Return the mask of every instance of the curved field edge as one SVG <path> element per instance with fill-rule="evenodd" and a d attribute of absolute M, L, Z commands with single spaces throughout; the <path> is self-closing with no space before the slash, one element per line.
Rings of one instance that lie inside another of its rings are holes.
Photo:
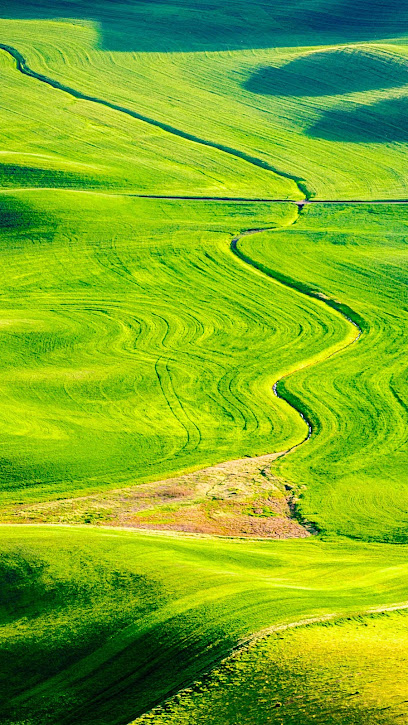
<path fill-rule="evenodd" d="M 196 679 L 258 631 L 333 614 L 353 616 L 364 610 L 388 606 L 407 600 L 407 566 L 406 547 L 347 542 L 321 542 L 313 538 L 281 542 L 229 541 L 219 539 L 77 527 L 1 526 L 2 597 L 1 606 L 3 651 L 7 653 L 7 669 L 1 672 L 2 690 L 8 694 L 0 711 L 1 723 L 21 721 L 109 725 L 128 722 Z"/>
<path fill-rule="evenodd" d="M 380 207 L 368 204 L 364 207 L 320 205 L 311 207 L 287 234 L 264 233 L 263 237 L 247 237 L 244 241 L 246 254 L 280 274 L 296 278 L 356 311 L 363 320 L 364 337 L 344 355 L 337 355 L 318 367 L 305 370 L 287 380 L 285 386 L 296 399 L 302 400 L 317 417 L 320 425 L 315 428 L 316 435 L 292 455 L 278 460 L 272 471 L 279 477 L 304 487 L 300 504 L 301 513 L 329 535 L 336 534 L 400 543 L 406 541 L 407 511 L 406 469 L 407 461 L 406 431 L 408 422 L 406 403 L 406 373 L 401 335 L 407 324 L 405 279 L 408 261 L 406 246 L 407 213 L 405 205 Z"/>
<path fill-rule="evenodd" d="M 270 723 L 305 725 L 310 722 L 327 723 L 329 717 L 331 723 L 394 723 L 407 717 L 407 692 L 404 679 L 407 664 L 405 655 L 408 637 L 407 604 L 400 608 L 396 606 L 345 618 L 333 617 L 314 622 L 296 623 L 275 629 L 227 658 L 208 674 L 161 705 L 134 721 L 133 725 L 142 725 L 153 722 L 159 725 L 207 724 L 229 725 L 236 720 L 237 714 L 245 711 L 245 722 L 251 725 Z"/>
<path fill-rule="evenodd" d="M 10 130 L 3 136 L 2 153 L 0 160 L 0 184 L 2 188 L 68 188 L 88 190 L 127 190 L 148 194 L 181 196 L 186 195 L 229 197 L 289 197 L 297 188 L 279 177 L 239 158 L 210 147 L 203 147 L 103 105 L 82 101 L 19 73 L 11 56 L 0 49 L 0 65 L 3 81 L 2 123 Z M 22 116 L 18 111 L 23 104 L 28 112 Z"/>

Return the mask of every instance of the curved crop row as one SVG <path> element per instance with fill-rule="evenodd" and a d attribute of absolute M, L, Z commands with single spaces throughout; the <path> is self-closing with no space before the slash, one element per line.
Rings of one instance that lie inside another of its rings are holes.
<path fill-rule="evenodd" d="M 146 200 L 81 193 L 36 191 L 1 197 L 4 210 L 10 215 L 10 225 L 4 232 L 4 270 L 1 301 L 3 324 L 0 340 L 2 383 L 0 402 L 2 439 L 3 502 L 32 501 L 154 479 L 223 460 L 284 450 L 298 442 L 307 430 L 305 423 L 273 394 L 273 382 L 305 360 L 322 358 L 348 334 L 348 322 L 315 301 L 296 294 L 239 263 L 233 263 L 228 246 L 230 224 L 249 228 L 255 219 L 292 220 L 296 212 L 293 206 L 256 205 Z"/>
<path fill-rule="evenodd" d="M 276 463 L 275 471 L 292 482 L 306 486 L 301 503 L 301 512 L 324 531 L 363 538 L 401 542 L 406 540 L 407 496 L 404 480 L 407 463 L 407 394 L 404 353 L 401 343 L 407 323 L 405 307 L 405 277 L 408 263 L 405 243 L 407 216 L 405 206 L 328 207 L 310 208 L 298 224 L 287 231 L 242 238 L 241 243 L 244 252 L 276 274 L 290 276 L 357 311 L 364 319 L 366 334 L 360 344 L 316 367 L 301 372 L 285 381 L 285 393 L 299 398 L 316 419 L 316 435 L 293 455 Z"/>

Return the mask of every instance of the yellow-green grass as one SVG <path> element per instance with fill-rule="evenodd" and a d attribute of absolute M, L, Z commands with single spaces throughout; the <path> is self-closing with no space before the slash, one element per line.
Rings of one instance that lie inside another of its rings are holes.
<path fill-rule="evenodd" d="M 290 205 L 258 205 L 144 200 L 90 193 L 25 191 L 2 195 L 3 210 L 4 260 L 2 291 L 2 504 L 7 506 L 154 480 L 223 460 L 284 450 L 304 439 L 308 429 L 295 410 L 273 395 L 272 386 L 279 378 L 278 391 L 312 420 L 312 439 L 274 465 L 275 471 L 302 494 L 300 512 L 323 532 L 389 541 L 406 541 L 405 429 L 406 423 L 404 361 L 400 340 L 406 325 L 403 300 L 406 263 L 405 237 L 408 217 L 404 207 L 308 207 L 294 225 L 297 209 Z M 229 245 L 232 231 L 255 226 L 287 225 L 281 229 L 241 237 L 237 249 L 265 271 L 258 271 L 232 254 Z M 349 315 L 352 309 L 363 328 L 363 337 L 352 346 L 358 331 L 339 312 L 306 293 L 310 290 L 340 301 Z"/>
<path fill-rule="evenodd" d="M 324 363 L 304 370 L 285 381 L 279 390 L 293 397 L 312 419 L 314 431 L 311 439 L 296 451 L 276 463 L 275 472 L 304 487 L 300 508 L 301 512 L 324 532 L 399 542 L 407 538 L 407 426 L 408 422 L 406 364 L 403 340 L 407 324 L 406 298 L 408 213 L 405 207 L 385 205 L 354 207 L 321 205 L 304 209 L 297 224 L 284 231 L 244 237 L 238 247 L 256 262 L 289 284 L 300 285 L 304 290 L 317 291 L 333 300 L 337 300 L 356 313 L 364 333 L 356 344 Z"/>
<path fill-rule="evenodd" d="M 226 460 L 287 449 L 304 438 L 308 430 L 298 413 L 273 395 L 274 381 L 299 366 L 325 357 L 355 335 L 352 326 L 339 314 L 267 278 L 236 258 L 229 249 L 233 232 L 261 225 L 291 224 L 298 212 L 293 205 L 262 205 L 144 200 L 123 196 L 61 191 L 9 191 L 0 195 L 3 214 L 2 245 L 0 365 L 2 504 L 79 494 L 102 487 L 136 483 Z"/>
<path fill-rule="evenodd" d="M 86 495 L 178 474 L 224 460 L 285 450 L 305 440 L 307 426 L 295 409 L 272 393 L 278 379 L 278 391 L 313 422 L 312 439 L 275 463 L 274 473 L 301 493 L 300 514 L 318 525 L 325 536 L 273 543 L 144 534 L 89 528 L 1 527 L 2 683 L 0 725 L 112 724 L 128 722 L 192 681 L 258 630 L 329 615 L 350 615 L 407 601 L 406 384 L 404 365 L 407 212 L 402 207 L 306 208 L 298 220 L 296 206 L 135 198 L 129 194 L 300 199 L 304 194 L 336 199 L 408 198 L 406 172 L 407 15 L 398 2 L 312 1 L 306 14 L 298 1 L 277 9 L 259 2 L 215 3 L 167 2 L 49 2 L 2 8 L 0 66 L 2 82 L 0 196 L 0 466 L 2 515 L 8 506 Z M 345 654 L 345 672 L 353 672 L 358 628 L 354 623 L 330 629 L 301 629 L 286 638 L 289 663 L 273 687 L 291 694 L 294 661 L 304 645 L 318 648 L 315 657 L 304 655 L 300 668 L 322 699 L 333 692 L 332 666 L 325 666 L 332 646 Z M 364 695 L 351 710 L 345 697 L 337 715 L 304 695 L 282 723 L 316 716 L 361 723 L 365 701 L 371 722 L 391 722 L 380 708 L 395 704 L 367 682 L 379 674 L 369 652 L 380 653 L 385 679 L 402 658 L 388 659 L 371 629 L 361 646 Z M 262 662 L 231 684 L 246 713 L 263 713 L 244 683 L 257 681 Z M 95 99 L 88 101 L 24 74 L 4 46 L 15 48 L 36 73 Z M 405 638 L 405 630 L 395 618 L 382 621 L 381 636 Z M 231 240 L 243 230 L 275 229 L 242 237 L 231 250 Z M 187 718 L 203 717 L 194 695 Z M 364 335 L 353 345 L 357 330 L 343 313 L 360 323 Z M 209 716 L 216 712 L 211 688 L 207 703 Z M 171 717 L 187 717 L 177 707 Z"/>
<path fill-rule="evenodd" d="M 254 633 L 267 628 L 334 614 L 351 616 L 369 609 L 403 603 L 407 598 L 407 547 L 344 541 L 326 543 L 314 539 L 267 543 L 133 533 L 109 529 L 20 526 L 2 528 L 1 546 L 1 688 L 0 722 L 5 725 L 51 723 L 110 725 L 128 722 L 194 679 Z"/>
<path fill-rule="evenodd" d="M 300 195 L 294 183 L 236 157 L 212 148 L 205 148 L 109 108 L 80 100 L 23 75 L 17 70 L 15 61 L 4 51 L 0 49 L 0 71 L 2 83 L 2 106 L 0 112 L 0 183 L 2 187 L 46 187 L 135 189 L 140 193 L 206 196 L 291 198 Z"/>
<path fill-rule="evenodd" d="M 196 50 L 192 52 L 155 52 L 154 43 L 150 52 L 138 52 L 138 38 L 145 39 L 144 25 L 132 26 L 132 48 L 107 50 L 103 43 L 103 27 L 93 21 L 91 11 L 86 22 L 78 9 L 79 20 L 64 23 L 59 20 L 1 20 L 0 25 L 1 40 L 17 48 L 24 56 L 32 69 L 91 96 L 112 102 L 219 146 L 223 146 L 257 158 L 282 173 L 302 180 L 302 189 L 321 198 L 403 198 L 408 196 L 406 183 L 407 143 L 406 131 L 407 55 L 402 23 L 398 34 L 385 33 L 386 26 L 378 21 L 375 44 L 372 34 L 363 32 L 359 42 L 346 32 L 336 39 L 316 33 L 296 43 L 288 35 L 283 43 L 274 43 L 272 34 L 266 50 L 264 43 L 241 50 Z M 264 171 L 253 186 L 279 198 L 298 198 L 299 192 L 293 180 Z M 172 46 L 171 25 L 163 29 L 155 9 L 149 26 L 157 24 L 163 43 Z M 343 2 L 326 6 L 326 12 L 344 11 L 344 20 L 353 15 Z M 236 161 L 242 176 L 254 176 L 251 164 Z M 198 146 L 197 155 L 218 159 L 221 154 Z M 132 180 L 135 186 L 147 188 L 148 180 L 135 174 Z M 174 137 L 180 155 L 187 142 Z M 50 12 L 50 17 L 58 17 L 58 2 Z M 300 26 L 304 24 L 305 14 L 298 9 Z M 106 115 L 104 110 L 88 111 L 83 112 Z M 224 37 L 226 26 L 221 25 L 218 33 Z M 380 16 L 385 7 L 378 2 L 377 9 Z M 163 145 L 173 143 L 163 137 Z M 370 4 L 373 18 L 377 15 Z M 188 188 L 195 188 L 193 179 Z"/>
<path fill-rule="evenodd" d="M 167 702 L 165 707 L 159 708 L 135 721 L 135 725 L 185 725 L 233 725 L 245 721 L 246 725 L 307 725 L 316 724 L 361 725 L 406 723 L 408 717 L 407 692 L 408 662 L 407 658 L 408 636 L 407 614 L 403 611 L 366 617 L 341 619 L 336 622 L 297 628 L 279 632 L 255 644 L 243 653 L 231 658 L 213 672 L 210 677 Z"/>

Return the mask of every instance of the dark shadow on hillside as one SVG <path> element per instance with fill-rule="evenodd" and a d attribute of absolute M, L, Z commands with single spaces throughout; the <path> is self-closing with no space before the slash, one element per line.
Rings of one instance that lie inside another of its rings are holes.
<path fill-rule="evenodd" d="M 370 53 L 349 49 L 310 53 L 300 57 L 279 68 L 268 66 L 259 68 L 246 82 L 245 88 L 256 94 L 290 96 L 322 96 L 391 88 L 408 84 L 408 63 L 383 53 Z"/>
<path fill-rule="evenodd" d="M 316 32 L 327 31 L 330 27 L 334 30 L 349 32 L 354 32 L 358 30 L 372 33 L 372 37 L 390 37 L 394 35 L 399 35 L 406 31 L 406 24 L 408 7 L 407 0 L 319 0 L 319 2 L 312 2 L 308 7 L 307 12 L 308 16 L 307 21 L 308 28 Z"/>
<path fill-rule="evenodd" d="M 20 232 L 23 230 L 29 229 L 32 224 L 32 210 L 30 205 L 21 199 L 1 193 L 0 198 L 0 232 Z M 0 473 L 3 474 L 2 465 L 2 459 L 0 459 Z"/>
<path fill-rule="evenodd" d="M 340 142 L 365 143 L 408 143 L 408 97 L 398 99 L 384 100 L 370 106 L 362 105 L 346 110 L 332 110 L 323 114 L 319 121 L 312 126 L 307 132 L 310 137 Z"/>
<path fill-rule="evenodd" d="M 20 166 L 15 164 L 6 164 L 0 163 L 0 188 L 6 188 L 10 189 L 23 187 L 30 188 L 96 188 L 104 184 L 104 180 L 100 181 L 90 175 L 68 172 L 60 170 L 37 167 Z"/>
<path fill-rule="evenodd" d="M 101 35 L 100 44 L 103 49 L 119 51 L 193 51 L 311 45 L 383 38 L 408 34 L 408 9 L 407 0 L 313 0 L 306 5 L 302 0 L 288 0 L 284 4 L 269 0 L 187 0 L 41 0 L 0 0 L 0 16 L 4 18 L 34 19 L 74 19 L 95 21 L 100 28 Z"/>

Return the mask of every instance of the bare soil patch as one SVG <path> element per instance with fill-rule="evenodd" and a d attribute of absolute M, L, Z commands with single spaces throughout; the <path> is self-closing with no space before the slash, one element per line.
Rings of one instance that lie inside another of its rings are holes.
<path fill-rule="evenodd" d="M 226 536 L 261 537 L 278 539 L 309 536 L 310 532 L 296 519 L 294 513 L 295 499 L 293 490 L 275 477 L 271 472 L 270 465 L 279 454 L 272 454 L 253 458 L 247 458 L 223 463 L 166 480 L 81 497 L 51 501 L 32 505 L 23 505 L 3 510 L 0 514 L 0 521 L 12 523 L 54 523 L 104 525 L 179 531 Z"/>

